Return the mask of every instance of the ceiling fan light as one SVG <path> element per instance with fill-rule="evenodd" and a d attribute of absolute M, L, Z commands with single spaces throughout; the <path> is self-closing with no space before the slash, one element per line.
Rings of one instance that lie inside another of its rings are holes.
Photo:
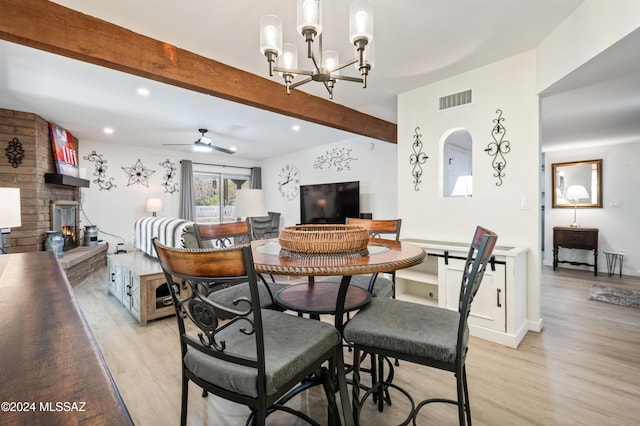
<path fill-rule="evenodd" d="M 194 144 L 192 149 L 195 152 L 207 153 L 212 152 L 212 148 L 206 145 L 202 144 Z"/>
<path fill-rule="evenodd" d="M 200 137 L 198 141 L 203 144 L 209 144 L 213 141 L 212 139 L 207 137 L 203 135 L 203 136 Z"/>

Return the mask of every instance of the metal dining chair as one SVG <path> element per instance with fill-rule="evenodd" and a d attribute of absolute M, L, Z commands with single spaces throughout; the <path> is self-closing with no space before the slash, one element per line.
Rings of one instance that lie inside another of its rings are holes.
<path fill-rule="evenodd" d="M 194 231 L 199 248 L 225 248 L 240 244 L 249 244 L 252 239 L 250 226 L 248 221 L 239 221 L 220 224 L 200 223 L 194 224 Z M 236 300 L 249 296 L 249 284 L 246 282 L 235 282 L 217 288 L 214 296 L 219 304 L 229 307 L 233 307 Z M 279 290 L 289 286 L 289 284 L 275 282 L 272 276 L 272 282 L 268 282 L 260 275 L 258 275 L 260 281 L 258 286 L 260 295 L 261 306 L 264 308 L 271 308 L 278 309 L 274 296 Z M 228 318 L 229 311 L 220 310 L 218 314 L 224 318 Z"/>
<path fill-rule="evenodd" d="M 258 282 L 250 246 L 215 249 L 192 249 L 174 248 L 164 245 L 154 238 L 153 242 L 170 290 L 177 320 L 180 340 L 182 380 L 181 425 L 186 425 L 189 381 L 203 388 L 205 397 L 209 393 L 249 407 L 251 412 L 246 424 L 264 425 L 267 416 L 277 410 L 292 414 L 312 425 L 321 425 L 307 414 L 284 405 L 290 398 L 288 394 L 310 375 L 322 367 L 326 361 L 332 366 L 341 348 L 341 337 L 336 328 L 330 324 L 260 308 Z M 248 282 L 249 296 L 237 300 L 232 308 L 218 304 L 213 295 L 217 287 L 231 281 Z M 322 380 L 327 400 L 328 425 L 341 424 L 335 399 L 335 371 L 331 367 L 317 379 Z M 227 309 L 232 319 L 225 322 L 217 313 Z M 180 287 L 189 288 L 192 293 L 185 297 L 181 296 Z"/>
<path fill-rule="evenodd" d="M 371 395 L 378 395 L 378 409 L 382 412 L 383 404 L 382 392 L 390 387 L 397 389 L 407 397 L 411 404 L 411 412 L 402 424 L 406 426 L 412 419 L 415 426 L 419 410 L 427 403 L 442 402 L 458 405 L 459 424 L 471 424 L 471 416 L 465 362 L 468 349 L 469 331 L 467 322 L 474 296 L 477 292 L 497 240 L 497 234 L 482 227 L 477 227 L 469 249 L 462 278 L 457 311 L 387 298 L 374 298 L 371 304 L 359 311 L 344 328 L 343 336 L 354 348 L 353 384 L 353 408 L 355 424 L 358 424 L 363 402 Z M 456 380 L 457 399 L 433 398 L 427 399 L 416 405 L 411 395 L 396 384 L 383 380 L 383 357 L 390 357 L 454 373 Z M 373 353 L 378 356 L 378 382 L 373 384 L 360 399 L 360 352 Z"/>

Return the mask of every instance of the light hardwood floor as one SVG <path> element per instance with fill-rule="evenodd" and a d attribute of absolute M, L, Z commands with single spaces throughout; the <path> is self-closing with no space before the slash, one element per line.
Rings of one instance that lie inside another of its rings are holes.
<path fill-rule="evenodd" d="M 595 282 L 640 289 L 640 277 L 609 277 L 605 273 L 595 278 L 591 272 L 560 269 L 555 272 L 544 266 L 542 297 L 544 329 L 541 333 L 529 332 L 517 350 L 472 337 L 467 364 L 473 421 L 475 425 L 634 425 L 640 423 L 640 310 L 587 300 L 589 288 Z M 146 327 L 139 327 L 136 320 L 107 293 L 107 269 L 101 269 L 73 289 L 76 297 L 90 325 L 126 405 L 137 425 L 179 425 L 180 399 L 180 370 L 177 328 L 173 317 L 152 322 Z M 212 396 L 203 399 L 196 385 L 190 385 L 189 425 L 244 425 L 248 409 Z M 439 395 L 453 397 L 455 387 L 452 375 L 403 362 L 396 370 L 395 382 L 409 390 L 418 399 Z M 360 420 L 363 425 L 390 425 L 400 423 L 407 407 L 400 394 L 392 393 L 394 404 L 380 414 L 369 403 Z M 443 404 L 422 409 L 418 424 L 457 424 L 455 407 Z M 320 419 L 324 418 L 324 400 L 320 389 L 312 389 L 290 403 Z M 277 413 L 268 420 L 269 425 L 298 425 L 290 416 Z M 348 362 L 352 355 L 345 351 L 345 358 Z"/>

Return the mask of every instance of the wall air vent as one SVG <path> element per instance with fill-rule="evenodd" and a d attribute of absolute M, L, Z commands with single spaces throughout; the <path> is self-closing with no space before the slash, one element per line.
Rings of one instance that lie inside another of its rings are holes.
<path fill-rule="evenodd" d="M 470 90 L 465 91 L 453 94 L 439 98 L 439 110 L 444 110 L 450 108 L 455 107 L 466 104 L 471 103 L 472 99 L 472 91 Z"/>

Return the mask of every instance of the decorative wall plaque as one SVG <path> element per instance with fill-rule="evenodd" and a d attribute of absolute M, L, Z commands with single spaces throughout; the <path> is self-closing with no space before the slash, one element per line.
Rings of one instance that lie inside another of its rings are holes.
<path fill-rule="evenodd" d="M 350 170 L 350 162 L 358 159 L 351 156 L 352 150 L 351 148 L 334 148 L 317 157 L 314 163 L 314 168 L 319 169 L 329 168 L 335 167 L 336 171 L 341 171 L 345 169 Z"/>
<path fill-rule="evenodd" d="M 502 116 L 502 110 L 497 108 L 496 112 L 499 116 L 492 121 L 495 123 L 490 134 L 495 141 L 489 143 L 487 148 L 484 151 L 488 153 L 489 155 L 494 157 L 492 161 L 492 166 L 495 171 L 494 176 L 498 178 L 498 182 L 496 182 L 496 186 L 500 186 L 502 183 L 502 179 L 505 175 L 504 170 L 506 167 L 506 159 L 503 155 L 510 152 L 510 142 L 504 139 L 506 133 L 506 129 L 502 123 L 505 120 Z"/>
<path fill-rule="evenodd" d="M 17 168 L 21 163 L 24 157 L 24 150 L 21 142 L 17 138 L 13 138 L 9 143 L 5 150 L 5 154 L 8 160 L 12 167 Z"/>
<path fill-rule="evenodd" d="M 168 159 L 158 164 L 167 169 L 163 178 L 162 185 L 165 189 L 165 193 L 169 193 L 173 194 L 174 192 L 178 192 L 178 184 L 173 180 L 176 176 L 176 164 Z"/>
<path fill-rule="evenodd" d="M 91 182 L 98 184 L 100 190 L 110 190 L 117 186 L 113 183 L 114 177 L 108 178 L 107 179 L 106 172 L 108 168 L 107 164 L 107 160 L 103 158 L 102 154 L 97 154 L 96 151 L 92 151 L 89 155 L 83 157 L 83 159 L 90 161 L 95 163 L 95 167 L 93 175 L 97 178 Z"/>
<path fill-rule="evenodd" d="M 135 184 L 140 184 L 149 187 L 148 177 L 152 174 L 156 172 L 155 171 L 145 168 L 140 159 L 139 158 L 134 165 L 130 167 L 122 167 L 123 170 L 129 175 L 129 179 L 127 185 L 128 186 Z"/>
<path fill-rule="evenodd" d="M 414 187 L 415 191 L 419 191 L 418 185 L 422 182 L 421 177 L 423 173 L 422 164 L 424 164 L 429 157 L 422 151 L 423 147 L 423 143 L 421 140 L 422 135 L 419 133 L 420 127 L 415 127 L 415 133 L 413 137 L 414 140 L 412 144 L 412 148 L 413 152 L 410 156 L 409 161 L 413 167 L 411 172 L 412 174 Z"/>

